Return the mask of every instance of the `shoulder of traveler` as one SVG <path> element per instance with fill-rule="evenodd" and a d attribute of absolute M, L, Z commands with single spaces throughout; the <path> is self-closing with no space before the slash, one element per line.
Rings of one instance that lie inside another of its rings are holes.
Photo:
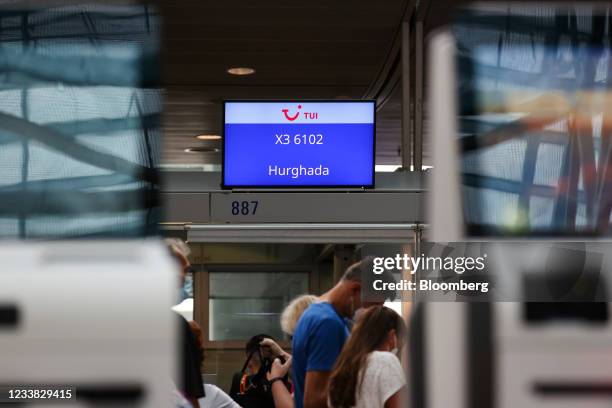
<path fill-rule="evenodd" d="M 385 365 L 395 365 L 399 363 L 399 359 L 397 355 L 391 351 L 385 351 L 375 350 L 370 354 L 369 358 L 375 360 L 378 364 Z"/>

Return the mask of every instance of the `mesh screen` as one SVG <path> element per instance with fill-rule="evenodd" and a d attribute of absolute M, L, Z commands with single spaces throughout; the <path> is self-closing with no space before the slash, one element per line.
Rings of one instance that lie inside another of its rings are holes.
<path fill-rule="evenodd" d="M 159 15 L 145 5 L 117 6 L 87 4 L 61 7 L 20 10 L 0 8 L 0 238 L 45 239 L 49 238 L 145 236 L 155 234 L 159 216 L 157 167 L 160 155 L 160 116 L 162 109 L 161 91 L 158 87 L 158 49 Z"/>

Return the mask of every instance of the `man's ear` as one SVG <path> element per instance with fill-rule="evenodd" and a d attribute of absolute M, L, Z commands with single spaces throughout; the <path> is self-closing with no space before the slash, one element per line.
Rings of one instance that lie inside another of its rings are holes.
<path fill-rule="evenodd" d="M 361 291 L 361 282 L 357 281 L 351 281 L 350 284 L 351 285 L 350 287 L 351 293 L 355 294 L 359 294 Z"/>

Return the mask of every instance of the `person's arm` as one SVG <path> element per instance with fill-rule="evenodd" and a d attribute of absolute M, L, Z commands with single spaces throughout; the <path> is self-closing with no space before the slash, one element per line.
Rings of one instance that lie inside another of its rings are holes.
<path fill-rule="evenodd" d="M 269 352 L 273 358 L 281 356 L 286 360 L 292 356 L 285 351 L 273 340 L 269 338 L 266 338 L 260 342 L 260 346 Z"/>
<path fill-rule="evenodd" d="M 294 408 L 294 401 L 292 396 L 283 381 L 274 381 L 271 387 L 275 408 Z M 275 378 L 283 378 L 288 372 L 291 366 L 292 358 L 291 360 L 291 355 L 287 354 L 285 363 L 281 363 L 280 359 L 275 359 L 273 363 L 270 371 L 267 375 L 267 379 L 271 380 Z"/>
<path fill-rule="evenodd" d="M 332 370 L 345 342 L 347 334 L 346 326 L 334 319 L 323 319 L 312 334 L 307 364 L 304 388 L 304 408 L 327 408 L 328 382 Z"/>
<path fill-rule="evenodd" d="M 282 381 L 277 381 L 272 384 L 272 392 L 275 408 L 294 408 L 294 401 L 292 396 L 289 391 L 285 385 Z"/>
<path fill-rule="evenodd" d="M 304 408 L 327 408 L 327 400 L 328 382 L 330 375 L 330 371 L 308 371 L 305 378 L 304 397 Z"/>
<path fill-rule="evenodd" d="M 384 408 L 402 408 L 402 397 L 404 392 L 405 394 L 405 387 L 402 387 L 402 388 L 386 400 L 384 404 Z"/>

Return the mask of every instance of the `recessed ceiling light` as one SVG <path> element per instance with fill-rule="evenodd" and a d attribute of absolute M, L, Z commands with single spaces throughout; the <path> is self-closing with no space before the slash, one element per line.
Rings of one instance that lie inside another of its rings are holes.
<path fill-rule="evenodd" d="M 184 152 L 189 153 L 216 153 L 220 151 L 221 150 L 217 148 L 207 147 L 192 147 L 190 148 L 184 149 Z"/>
<path fill-rule="evenodd" d="M 197 139 L 202 140 L 220 140 L 222 137 L 219 135 L 205 134 L 200 135 L 196 136 Z"/>
<path fill-rule="evenodd" d="M 232 75 L 242 76 L 246 75 L 250 75 L 255 73 L 255 69 L 247 67 L 232 67 L 227 70 L 228 73 Z"/>

